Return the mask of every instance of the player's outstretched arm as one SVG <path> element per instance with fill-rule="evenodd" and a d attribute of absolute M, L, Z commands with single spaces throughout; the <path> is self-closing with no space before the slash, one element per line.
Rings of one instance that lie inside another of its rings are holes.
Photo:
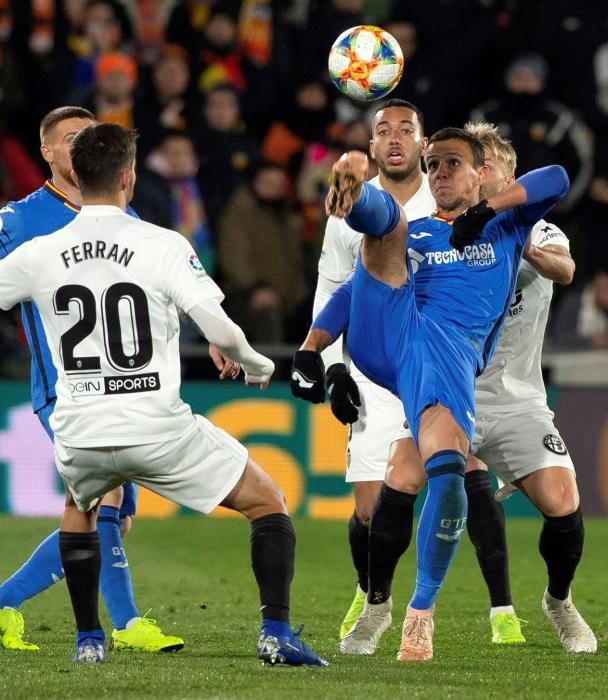
<path fill-rule="evenodd" d="M 245 380 L 247 384 L 258 384 L 263 389 L 268 383 L 274 371 L 274 363 L 268 358 L 254 350 L 249 344 L 241 328 L 232 321 L 225 312 L 217 299 L 208 299 L 189 310 L 188 314 L 211 344 L 217 347 L 221 354 L 240 364 L 245 372 Z"/>
<path fill-rule="evenodd" d="M 529 236 L 523 255 L 524 259 L 530 263 L 543 277 L 561 285 L 570 285 L 573 279 L 575 270 L 575 263 L 569 251 L 566 247 L 559 245 L 548 245 L 541 247 L 532 244 Z"/>

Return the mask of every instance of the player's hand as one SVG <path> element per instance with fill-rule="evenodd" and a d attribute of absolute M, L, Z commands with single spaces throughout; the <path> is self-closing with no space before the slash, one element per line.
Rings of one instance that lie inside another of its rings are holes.
<path fill-rule="evenodd" d="M 290 376 L 290 387 L 293 395 L 313 403 L 321 403 L 325 401 L 325 373 L 323 361 L 319 352 L 304 350 L 298 350 L 294 356 Z"/>
<path fill-rule="evenodd" d="M 357 421 L 359 413 L 358 407 L 361 406 L 360 394 L 356 383 L 348 371 L 345 365 L 341 363 L 337 363 L 330 366 L 327 371 L 327 389 L 330 399 L 332 413 L 344 425 L 351 424 Z"/>
<path fill-rule="evenodd" d="M 215 345 L 209 344 L 209 354 L 215 366 L 220 372 L 219 379 L 222 380 L 229 378 L 234 380 L 239 376 L 241 368 L 240 364 L 222 355 Z"/>
<path fill-rule="evenodd" d="M 487 205 L 487 200 L 485 199 L 470 208 L 454 219 L 452 226 L 452 232 L 449 239 L 450 244 L 457 250 L 462 252 L 466 246 L 471 244 L 480 238 L 483 229 L 487 222 L 496 216 L 496 211 Z"/>
<path fill-rule="evenodd" d="M 341 217 L 347 216 L 350 212 L 354 203 L 360 195 L 362 183 L 367 179 L 368 169 L 368 158 L 362 151 L 351 151 L 342 155 L 332 168 L 332 174 L 331 185 L 325 201 L 326 214 Z"/>
<path fill-rule="evenodd" d="M 259 386 L 260 390 L 265 389 L 268 385 L 273 373 L 274 373 L 275 367 L 274 363 L 267 357 L 258 354 L 260 359 L 260 361 L 254 365 L 250 366 L 243 365 L 243 369 L 245 374 L 245 384 L 248 386 Z"/>

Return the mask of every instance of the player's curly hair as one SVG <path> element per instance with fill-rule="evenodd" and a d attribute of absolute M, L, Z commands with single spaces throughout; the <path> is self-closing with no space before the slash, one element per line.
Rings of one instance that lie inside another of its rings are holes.
<path fill-rule="evenodd" d="M 506 175 L 514 175 L 517 163 L 517 155 L 510 141 L 501 136 L 498 129 L 494 124 L 483 122 L 467 122 L 464 126 L 464 130 L 473 135 L 483 144 L 484 148 L 489 150 L 502 165 Z"/>
<path fill-rule="evenodd" d="M 417 115 L 421 133 L 424 134 L 424 116 L 421 110 L 417 106 L 410 102 L 399 98 L 391 98 L 379 104 L 375 110 L 374 115 L 374 122 L 377 115 L 380 111 L 390 108 L 406 108 L 411 110 Z"/>

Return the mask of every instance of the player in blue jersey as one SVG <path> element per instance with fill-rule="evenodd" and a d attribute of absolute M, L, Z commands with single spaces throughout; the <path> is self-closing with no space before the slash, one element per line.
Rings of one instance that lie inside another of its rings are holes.
<path fill-rule="evenodd" d="M 430 138 L 426 158 L 429 182 L 438 207 L 434 216 L 406 224 L 392 196 L 366 185 L 367 159 L 362 154 L 348 153 L 334 166 L 334 181 L 327 200 L 328 213 L 346 217 L 350 227 L 365 233 L 354 276 L 335 293 L 346 297 L 345 314 L 330 317 L 322 311 L 294 360 L 291 384 L 295 394 L 316 402 L 324 400 L 324 375 L 319 353 L 343 331 L 350 310 L 348 349 L 356 365 L 374 381 L 401 397 L 409 424 L 425 466 L 428 493 L 417 530 L 418 563 L 415 592 L 408 607 L 398 659 L 403 661 L 432 659 L 433 611 L 435 599 L 459 542 L 466 520 L 466 499 L 463 478 L 475 422 L 474 383 L 492 355 L 511 297 L 521 256 L 532 225 L 568 192 L 568 178 L 563 168 L 554 165 L 526 175 L 499 194 L 479 203 L 479 189 L 486 173 L 483 145 L 466 131 L 451 128 L 441 130 Z M 416 242 L 416 252 L 404 256 L 409 237 Z"/>
<path fill-rule="evenodd" d="M 22 200 L 8 203 L 0 212 L 0 258 L 4 258 L 26 241 L 52 233 L 68 224 L 80 210 L 80 192 L 72 180 L 69 148 L 76 133 L 94 122 L 94 116 L 86 108 L 66 106 L 53 110 L 42 119 L 40 130 L 41 152 L 53 175 L 41 188 Z M 133 486 L 129 483 L 124 489 L 118 488 L 105 497 L 99 514 L 98 529 L 102 554 L 101 589 L 113 627 L 112 637 L 115 649 L 154 652 L 179 650 L 185 644 L 180 637 L 164 635 L 154 621 L 140 614 L 135 605 L 127 559 L 121 541 L 121 531 L 128 532 L 135 509 Z M 24 601 L 36 595 L 64 577 L 59 550 L 59 529 L 55 531 L 36 548 L 25 564 L 0 586 L 0 645 L 7 649 L 24 650 L 38 650 L 37 646 L 23 639 L 24 620 L 18 609 Z M 54 436 L 48 422 L 56 402 L 55 384 L 57 377 L 38 310 L 32 302 L 22 303 L 22 320 L 32 357 L 31 378 L 33 409 L 51 440 Z"/>

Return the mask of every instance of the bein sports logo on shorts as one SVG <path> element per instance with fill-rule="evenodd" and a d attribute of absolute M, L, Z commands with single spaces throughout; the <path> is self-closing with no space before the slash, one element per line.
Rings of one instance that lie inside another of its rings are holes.
<path fill-rule="evenodd" d="M 188 263 L 196 279 L 199 280 L 203 279 L 207 274 L 202 264 L 197 256 L 193 253 L 188 256 Z"/>

